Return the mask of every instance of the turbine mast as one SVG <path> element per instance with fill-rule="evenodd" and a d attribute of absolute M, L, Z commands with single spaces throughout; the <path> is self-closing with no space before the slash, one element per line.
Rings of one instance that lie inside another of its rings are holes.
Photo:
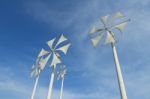
<path fill-rule="evenodd" d="M 117 76 L 118 80 L 119 87 L 121 96 L 121 99 L 127 99 L 126 91 L 123 78 L 120 65 L 119 62 L 119 60 L 117 54 L 116 48 L 114 43 L 111 43 L 112 48 L 113 52 L 114 59 L 115 63 Z"/>
<path fill-rule="evenodd" d="M 61 83 L 60 96 L 60 98 L 58 99 L 62 99 L 63 90 L 64 78 L 63 76 Z"/>
<path fill-rule="evenodd" d="M 53 67 L 52 65 L 52 70 L 50 76 L 50 80 L 48 92 L 47 99 L 51 99 L 51 97 L 53 85 L 54 80 L 55 70 L 56 65 L 54 65 Z"/>
<path fill-rule="evenodd" d="M 32 93 L 31 98 L 32 99 L 34 99 L 35 93 L 37 86 L 39 78 L 39 74 L 36 78 L 36 79 Z"/>

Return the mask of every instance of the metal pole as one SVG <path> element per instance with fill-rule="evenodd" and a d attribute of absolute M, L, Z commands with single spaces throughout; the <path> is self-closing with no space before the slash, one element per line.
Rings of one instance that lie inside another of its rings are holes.
<path fill-rule="evenodd" d="M 64 78 L 63 76 L 61 84 L 60 96 L 60 99 L 62 99 L 63 88 Z"/>
<path fill-rule="evenodd" d="M 32 93 L 31 98 L 32 99 L 34 99 L 35 93 L 37 86 L 39 78 L 39 74 L 36 78 L 36 79 Z"/>
<path fill-rule="evenodd" d="M 49 86 L 48 92 L 47 99 L 51 99 L 51 97 L 53 85 L 55 72 L 55 65 L 52 69 L 50 81 Z"/>
<path fill-rule="evenodd" d="M 114 43 L 111 43 L 111 44 L 113 51 L 114 60 L 115 62 L 117 75 L 119 87 L 120 89 L 121 99 L 127 99 L 126 91 L 123 79 L 121 69 L 118 58 L 116 48 Z"/>

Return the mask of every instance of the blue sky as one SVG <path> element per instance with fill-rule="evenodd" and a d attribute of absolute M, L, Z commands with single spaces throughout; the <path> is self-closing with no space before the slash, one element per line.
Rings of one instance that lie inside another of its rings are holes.
<path fill-rule="evenodd" d="M 99 20 L 100 16 L 108 14 L 112 14 L 118 11 L 122 12 L 131 19 L 131 21 L 126 28 L 123 35 L 117 45 L 118 54 L 122 68 L 122 70 L 124 77 L 127 93 L 129 99 L 150 99 L 150 76 L 149 78 L 150 70 L 150 65 L 149 61 L 150 49 L 149 41 L 150 33 L 150 17 L 150 0 L 125 0 L 127 1 L 119 0 L 1 0 L 0 3 L 0 75 L 0 97 L 3 99 L 29 99 L 31 95 L 32 90 L 34 83 L 34 79 L 29 78 L 31 67 L 34 63 L 39 51 L 42 47 L 47 48 L 46 41 L 53 38 L 53 37 L 58 36 L 62 33 L 69 39 L 72 44 L 71 48 L 69 50 L 67 55 L 63 58 L 64 62 L 68 67 L 68 73 L 65 78 L 64 93 L 63 95 L 64 99 L 120 99 L 117 81 L 113 59 L 112 50 L 109 45 L 104 47 L 98 46 L 95 50 L 92 46 L 88 36 L 88 32 L 90 28 L 94 25 L 101 25 Z M 49 82 L 50 68 L 47 66 L 45 70 L 41 74 L 39 83 L 36 95 L 36 99 L 41 99 L 46 98 L 48 84 Z M 53 99 L 58 99 L 60 83 L 60 81 L 55 80 L 54 85 L 53 95 Z"/>

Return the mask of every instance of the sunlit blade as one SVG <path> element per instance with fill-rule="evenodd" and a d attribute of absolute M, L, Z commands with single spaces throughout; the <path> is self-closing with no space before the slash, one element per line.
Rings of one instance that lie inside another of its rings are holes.
<path fill-rule="evenodd" d="M 38 56 L 38 58 L 45 55 L 49 53 L 49 52 L 45 50 L 44 51 L 43 47 Z"/>
<path fill-rule="evenodd" d="M 37 68 L 34 64 L 32 67 L 34 67 L 31 72 L 30 77 L 34 77 L 38 75 L 39 75 L 39 73 L 38 66 Z"/>
<path fill-rule="evenodd" d="M 34 72 L 34 76 L 38 76 L 40 74 L 39 69 L 36 69 Z"/>
<path fill-rule="evenodd" d="M 107 31 L 106 40 L 105 38 L 105 43 L 103 44 L 115 43 L 115 39 L 110 32 Z"/>
<path fill-rule="evenodd" d="M 58 75 L 58 79 L 57 77 L 58 81 L 59 79 L 64 77 L 64 75 L 62 71 L 60 71 Z"/>
<path fill-rule="evenodd" d="M 66 54 L 71 44 L 66 44 L 68 45 L 65 45 L 55 50 L 61 51 L 65 54 Z"/>
<path fill-rule="evenodd" d="M 94 26 L 89 32 L 89 34 L 93 34 L 93 33 L 97 32 L 98 29 Z"/>
<path fill-rule="evenodd" d="M 32 70 L 30 74 L 30 77 L 33 77 L 34 76 L 35 66 L 34 64 L 32 67 Z"/>
<path fill-rule="evenodd" d="M 39 61 L 39 66 L 40 70 L 43 70 L 45 67 L 51 55 L 50 53 L 46 58 L 41 58 L 40 63 Z"/>
<path fill-rule="evenodd" d="M 113 20 L 124 17 L 124 15 L 120 12 L 119 12 L 115 13 L 116 14 L 112 17 L 113 19 Z"/>
<path fill-rule="evenodd" d="M 105 30 L 103 29 L 99 29 L 94 26 L 90 31 L 89 34 L 93 34 L 97 32 L 101 32 Z"/>
<path fill-rule="evenodd" d="M 104 16 L 100 18 L 101 22 L 105 25 L 107 25 L 108 19 L 108 15 L 106 16 Z"/>
<path fill-rule="evenodd" d="M 126 22 L 122 22 L 122 23 L 115 26 L 115 28 L 122 32 L 125 27 L 129 21 L 124 21 Z"/>
<path fill-rule="evenodd" d="M 64 76 L 65 75 L 67 71 L 66 67 L 63 67 L 62 72 L 62 76 Z"/>
<path fill-rule="evenodd" d="M 35 65 L 33 64 L 31 69 L 33 70 L 35 67 Z"/>
<path fill-rule="evenodd" d="M 64 78 L 65 75 L 67 71 L 66 66 L 64 65 L 62 66 L 61 64 L 59 72 L 56 74 L 58 75 L 57 79 L 59 80 L 60 78 Z"/>
<path fill-rule="evenodd" d="M 57 79 L 58 81 L 61 77 L 61 73 L 59 71 L 57 74 Z"/>
<path fill-rule="evenodd" d="M 53 58 L 50 66 L 53 66 L 57 64 L 61 63 L 61 60 L 54 54 L 53 53 Z"/>
<path fill-rule="evenodd" d="M 59 39 L 55 47 L 55 49 L 58 45 L 67 40 L 67 38 L 63 36 L 65 35 L 62 34 Z"/>
<path fill-rule="evenodd" d="M 53 44 L 56 38 L 55 38 L 51 40 L 50 40 L 47 42 L 48 46 L 52 49 L 53 48 Z"/>
<path fill-rule="evenodd" d="M 99 32 L 101 33 L 96 37 L 92 39 L 91 38 L 92 44 L 95 48 L 96 47 L 103 35 L 103 32 Z"/>
<path fill-rule="evenodd" d="M 34 71 L 33 70 L 30 74 L 31 79 L 34 75 Z"/>

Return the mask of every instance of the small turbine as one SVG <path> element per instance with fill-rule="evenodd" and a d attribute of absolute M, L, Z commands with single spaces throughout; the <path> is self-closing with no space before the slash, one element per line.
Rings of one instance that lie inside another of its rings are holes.
<path fill-rule="evenodd" d="M 116 49 L 115 45 L 116 41 L 114 33 L 113 34 L 112 30 L 116 29 L 120 31 L 121 33 L 125 27 L 130 20 L 131 19 L 127 19 L 120 22 L 122 23 L 116 24 L 114 24 L 114 22 L 121 18 L 121 19 L 123 18 L 124 20 L 125 16 L 120 12 L 117 12 L 113 17 L 112 15 L 112 20 L 110 21 L 108 21 L 109 16 L 108 15 L 106 16 L 101 17 L 100 19 L 103 24 L 104 27 L 103 28 L 99 28 L 99 29 L 94 26 L 90 31 L 89 33 L 91 37 L 92 35 L 95 36 L 95 37 L 91 39 L 92 43 L 93 46 L 96 47 L 101 39 L 106 35 L 104 44 L 111 44 L 113 51 L 114 59 L 116 67 L 117 76 L 120 90 L 121 98 L 122 99 L 127 99 L 127 97 L 124 83 L 122 75 L 121 69 L 118 58 Z"/>
<path fill-rule="evenodd" d="M 62 52 L 66 55 L 69 47 L 70 47 L 71 44 L 70 43 L 64 44 L 67 40 L 67 38 L 62 34 L 58 40 L 56 42 L 56 38 L 53 39 L 48 41 L 47 43 L 50 49 L 50 52 L 53 57 L 52 58 L 51 64 L 50 65 L 52 69 L 51 73 L 50 77 L 51 75 L 50 82 L 48 92 L 47 99 L 51 99 L 51 95 L 52 91 L 54 78 L 56 65 L 60 63 L 61 63 L 61 59 L 59 58 L 61 58 L 59 53 Z"/>
<path fill-rule="evenodd" d="M 65 75 L 67 71 L 67 70 L 66 66 L 60 66 L 60 71 L 58 73 L 58 77 L 57 78 L 58 80 L 61 79 L 61 84 L 60 95 L 59 99 L 62 99 L 63 89 L 64 81 Z"/>
<path fill-rule="evenodd" d="M 41 72 L 45 67 L 45 66 L 47 63 L 50 57 L 49 52 L 43 49 L 42 49 L 39 54 L 36 61 L 35 65 L 32 66 L 32 70 L 30 76 L 32 77 L 36 77 L 36 79 L 32 93 L 31 98 L 32 99 L 34 99 L 35 93 L 37 86 L 39 78 L 39 76 Z"/>

